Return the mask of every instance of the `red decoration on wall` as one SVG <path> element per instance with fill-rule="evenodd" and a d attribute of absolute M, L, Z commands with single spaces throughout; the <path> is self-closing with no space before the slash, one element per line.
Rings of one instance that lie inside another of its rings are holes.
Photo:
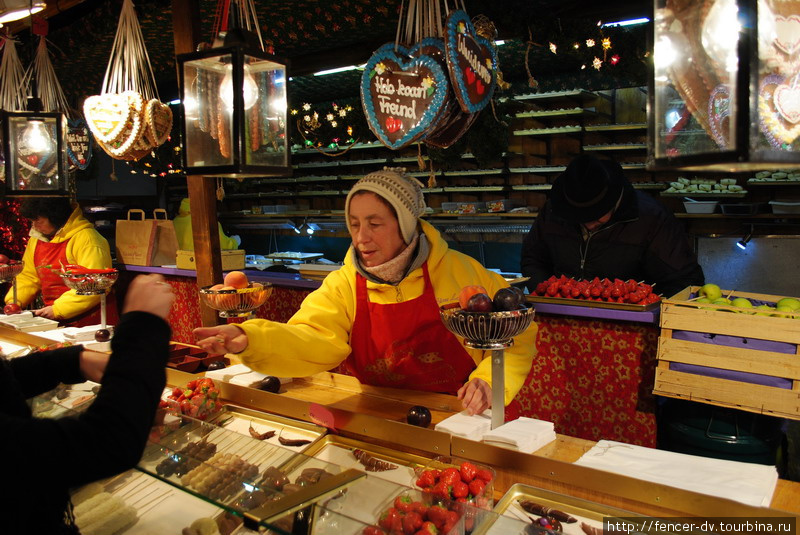
<path fill-rule="evenodd" d="M 30 222 L 20 215 L 20 202 L 12 199 L 0 201 L 0 253 L 7 255 L 12 259 L 21 259 L 28 241 L 30 226 Z"/>

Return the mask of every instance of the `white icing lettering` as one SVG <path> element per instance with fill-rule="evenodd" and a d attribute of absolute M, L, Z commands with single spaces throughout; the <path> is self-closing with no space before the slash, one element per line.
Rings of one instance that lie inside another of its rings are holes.
<path fill-rule="evenodd" d="M 380 113 L 412 119 L 417 119 L 416 108 L 416 99 L 411 100 L 411 105 L 400 104 L 399 98 L 392 102 L 390 97 L 383 95 L 378 95 Z"/>
<path fill-rule="evenodd" d="M 467 46 L 464 34 L 459 33 L 457 36 L 457 50 L 466 60 L 472 69 L 481 79 L 486 85 L 491 84 L 492 75 L 485 65 L 469 47 Z"/>

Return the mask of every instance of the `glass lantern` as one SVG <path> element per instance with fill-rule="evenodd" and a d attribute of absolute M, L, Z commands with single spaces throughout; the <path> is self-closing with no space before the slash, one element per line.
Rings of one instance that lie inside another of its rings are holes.
<path fill-rule="evenodd" d="M 800 0 L 655 0 L 653 22 L 653 64 L 650 78 L 648 120 L 648 169 L 680 169 L 738 172 L 759 169 L 791 168 L 800 165 L 800 14 Z"/>
<path fill-rule="evenodd" d="M 50 112 L 3 112 L 3 148 L 5 163 L 5 191 L 8 196 L 61 195 L 68 195 L 67 155 L 65 150 L 66 134 L 66 119 L 63 114 Z"/>
<path fill-rule="evenodd" d="M 291 174 L 287 125 L 287 90 L 286 62 L 259 50 L 236 45 L 178 55 L 183 113 L 182 125 L 184 166 L 187 174 L 233 177 L 287 176 Z"/>

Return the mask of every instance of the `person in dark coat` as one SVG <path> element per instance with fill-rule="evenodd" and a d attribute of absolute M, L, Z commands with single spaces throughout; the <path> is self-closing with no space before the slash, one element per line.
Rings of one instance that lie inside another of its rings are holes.
<path fill-rule="evenodd" d="M 663 205 L 650 196 L 634 189 L 618 163 L 588 155 L 582 155 L 575 158 L 554 182 L 549 198 L 523 242 L 521 254 L 521 273 L 531 279 L 528 284 L 531 289 L 552 275 L 591 280 L 595 277 L 603 278 L 642 281 L 654 285 L 654 292 L 669 297 L 688 286 L 704 284 L 704 275 L 682 225 Z"/>
<path fill-rule="evenodd" d="M 111 342 L 112 355 L 86 350 L 80 345 L 35 353 L 12 359 L 0 358 L 0 427 L 3 431 L 0 447 L 0 456 L 3 460 L 3 483 L 0 492 L 1 532 L 7 534 L 47 534 L 78 533 L 72 520 L 68 489 L 129 470 L 140 460 L 166 380 L 165 369 L 169 351 L 170 328 L 165 320 L 174 298 L 171 288 L 160 275 L 142 275 L 133 280 L 129 288 L 122 316 Z M 26 399 L 53 390 L 59 383 L 76 384 L 88 380 L 101 382 L 101 387 L 93 403 L 81 414 L 57 419 L 33 418 Z"/>

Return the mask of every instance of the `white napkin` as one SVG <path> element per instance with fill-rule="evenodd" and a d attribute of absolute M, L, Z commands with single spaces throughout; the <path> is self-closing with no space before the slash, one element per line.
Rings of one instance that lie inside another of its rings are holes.
<path fill-rule="evenodd" d="M 257 381 L 264 379 L 267 375 L 254 371 L 242 363 L 216 370 L 206 371 L 205 376 L 212 379 L 248 387 Z M 292 381 L 292 378 L 279 378 L 282 385 Z"/>
<path fill-rule="evenodd" d="M 578 460 L 576 464 L 700 493 L 729 499 L 755 506 L 766 507 L 770 505 L 778 478 L 777 469 L 772 466 L 688 455 L 610 441 L 601 440 Z"/>
<path fill-rule="evenodd" d="M 99 324 L 95 325 L 80 327 L 66 327 L 61 330 L 65 341 L 76 342 L 95 341 L 95 332 L 103 327 Z M 114 327 L 110 325 L 107 325 L 107 330 L 113 335 Z"/>
<path fill-rule="evenodd" d="M 484 434 L 491 429 L 491 409 L 488 409 L 481 414 L 471 416 L 465 411 L 455 414 L 443 420 L 435 425 L 435 430 L 445 432 L 471 440 L 480 441 Z"/>
<path fill-rule="evenodd" d="M 554 430 L 554 423 L 525 417 L 520 417 L 485 433 L 482 438 L 483 442 L 507 448 L 516 449 L 525 453 L 531 453 L 556 439 L 556 434 Z"/>

